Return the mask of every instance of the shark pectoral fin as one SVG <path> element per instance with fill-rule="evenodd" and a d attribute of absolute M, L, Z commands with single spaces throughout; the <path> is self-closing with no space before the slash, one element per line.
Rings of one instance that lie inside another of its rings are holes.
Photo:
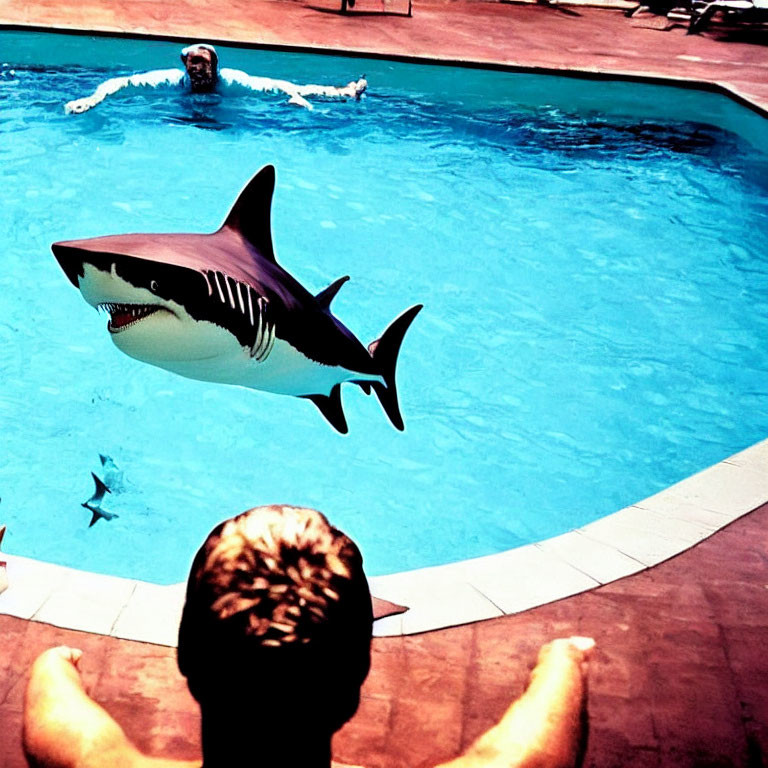
<path fill-rule="evenodd" d="M 350 279 L 349 276 L 343 276 L 333 282 L 326 288 L 315 296 L 316 299 L 322 309 L 329 309 L 332 301 L 344 283 Z"/>
<path fill-rule="evenodd" d="M 240 233 L 255 249 L 262 257 L 274 263 L 275 259 L 271 231 L 271 205 L 275 184 L 275 168 L 271 165 L 266 165 L 256 173 L 241 192 L 220 230 L 227 229 Z"/>
<path fill-rule="evenodd" d="M 398 402 L 395 377 L 397 358 L 404 336 L 413 320 L 424 305 L 414 305 L 393 321 L 380 338 L 369 345 L 369 351 L 383 378 L 385 383 L 377 382 L 372 382 L 372 386 L 377 395 L 384 410 L 394 427 L 401 431 L 405 428 Z"/>
<path fill-rule="evenodd" d="M 305 395 L 304 398 L 312 401 L 317 407 L 329 423 L 340 433 L 345 434 L 348 432 L 348 428 L 341 401 L 341 386 L 338 384 L 333 387 L 329 396 L 321 395 Z"/>

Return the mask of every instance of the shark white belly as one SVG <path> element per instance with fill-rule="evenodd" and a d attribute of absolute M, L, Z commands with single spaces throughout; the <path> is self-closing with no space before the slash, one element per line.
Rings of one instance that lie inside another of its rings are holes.
<path fill-rule="evenodd" d="M 199 359 L 156 361 L 155 365 L 187 378 L 239 386 L 283 395 L 304 396 L 316 394 L 329 395 L 335 386 L 348 381 L 367 381 L 384 383 L 383 377 L 349 370 L 341 366 L 326 365 L 312 360 L 284 340 L 275 337 L 268 355 L 259 361 L 252 357 L 250 348 L 239 345 L 234 338 L 222 329 L 212 325 L 211 333 L 221 336 L 221 354 Z"/>

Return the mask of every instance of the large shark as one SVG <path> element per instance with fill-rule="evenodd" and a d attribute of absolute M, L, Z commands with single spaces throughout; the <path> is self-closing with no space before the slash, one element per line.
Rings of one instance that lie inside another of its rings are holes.
<path fill-rule="evenodd" d="M 341 277 L 315 297 L 275 261 L 271 231 L 271 204 L 275 183 L 275 168 L 267 164 L 245 186 L 220 229 L 210 234 L 128 234 L 53 243 L 52 251 L 69 279 L 91 306 L 109 313 L 107 328 L 115 345 L 129 356 L 187 377 L 311 399 L 334 428 L 343 433 L 348 432 L 339 389 L 344 381 L 358 384 L 367 394 L 374 390 L 394 427 L 404 429 L 395 382 L 396 361 L 403 337 L 422 305 L 416 305 L 403 312 L 368 349 L 330 312 L 331 301 L 348 277 Z"/>

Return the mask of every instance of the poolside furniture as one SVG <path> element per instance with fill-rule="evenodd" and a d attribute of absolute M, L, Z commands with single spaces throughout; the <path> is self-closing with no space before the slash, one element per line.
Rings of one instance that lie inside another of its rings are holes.
<path fill-rule="evenodd" d="M 693 0 L 688 34 L 695 34 L 704 30 L 707 26 L 716 12 L 721 12 L 726 18 L 734 17 L 739 21 L 757 22 L 768 20 L 768 0 Z"/>
<path fill-rule="evenodd" d="M 346 14 L 350 8 L 354 8 L 356 0 L 341 0 L 341 13 Z M 412 17 L 412 0 L 408 0 L 407 13 L 407 17 Z M 383 6 L 382 13 L 389 13 Z M 386 2 L 386 0 L 382 0 L 382 6 Z"/>
<path fill-rule="evenodd" d="M 691 17 L 691 5 L 690 0 L 649 0 L 649 2 L 642 3 L 625 13 L 632 19 L 633 26 L 655 29 L 665 31 L 682 24 L 688 23 Z"/>

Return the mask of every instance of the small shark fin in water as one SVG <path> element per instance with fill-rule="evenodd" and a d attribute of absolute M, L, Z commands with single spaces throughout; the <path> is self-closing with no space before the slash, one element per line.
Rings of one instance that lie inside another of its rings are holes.
<path fill-rule="evenodd" d="M 103 454 L 99 454 L 100 459 L 104 476 L 104 482 L 110 493 L 119 493 L 124 490 L 124 484 L 123 471 L 119 468 L 111 457 Z"/>
<path fill-rule="evenodd" d="M 100 518 L 111 520 L 119 515 L 102 508 L 101 505 L 106 493 L 111 493 L 110 489 L 93 473 L 91 473 L 95 484 L 95 490 L 90 499 L 80 505 L 92 512 L 92 518 L 89 527 L 92 527 Z"/>
<path fill-rule="evenodd" d="M 95 473 L 91 473 L 95 484 L 95 491 L 92 497 L 88 501 L 87 503 L 92 505 L 97 506 L 102 502 L 105 493 L 111 493 L 110 489 L 106 485 Z"/>
<path fill-rule="evenodd" d="M 322 309 L 329 309 L 332 301 L 344 283 L 350 279 L 349 276 L 344 276 L 331 283 L 329 286 L 315 296 L 318 303 Z"/>

